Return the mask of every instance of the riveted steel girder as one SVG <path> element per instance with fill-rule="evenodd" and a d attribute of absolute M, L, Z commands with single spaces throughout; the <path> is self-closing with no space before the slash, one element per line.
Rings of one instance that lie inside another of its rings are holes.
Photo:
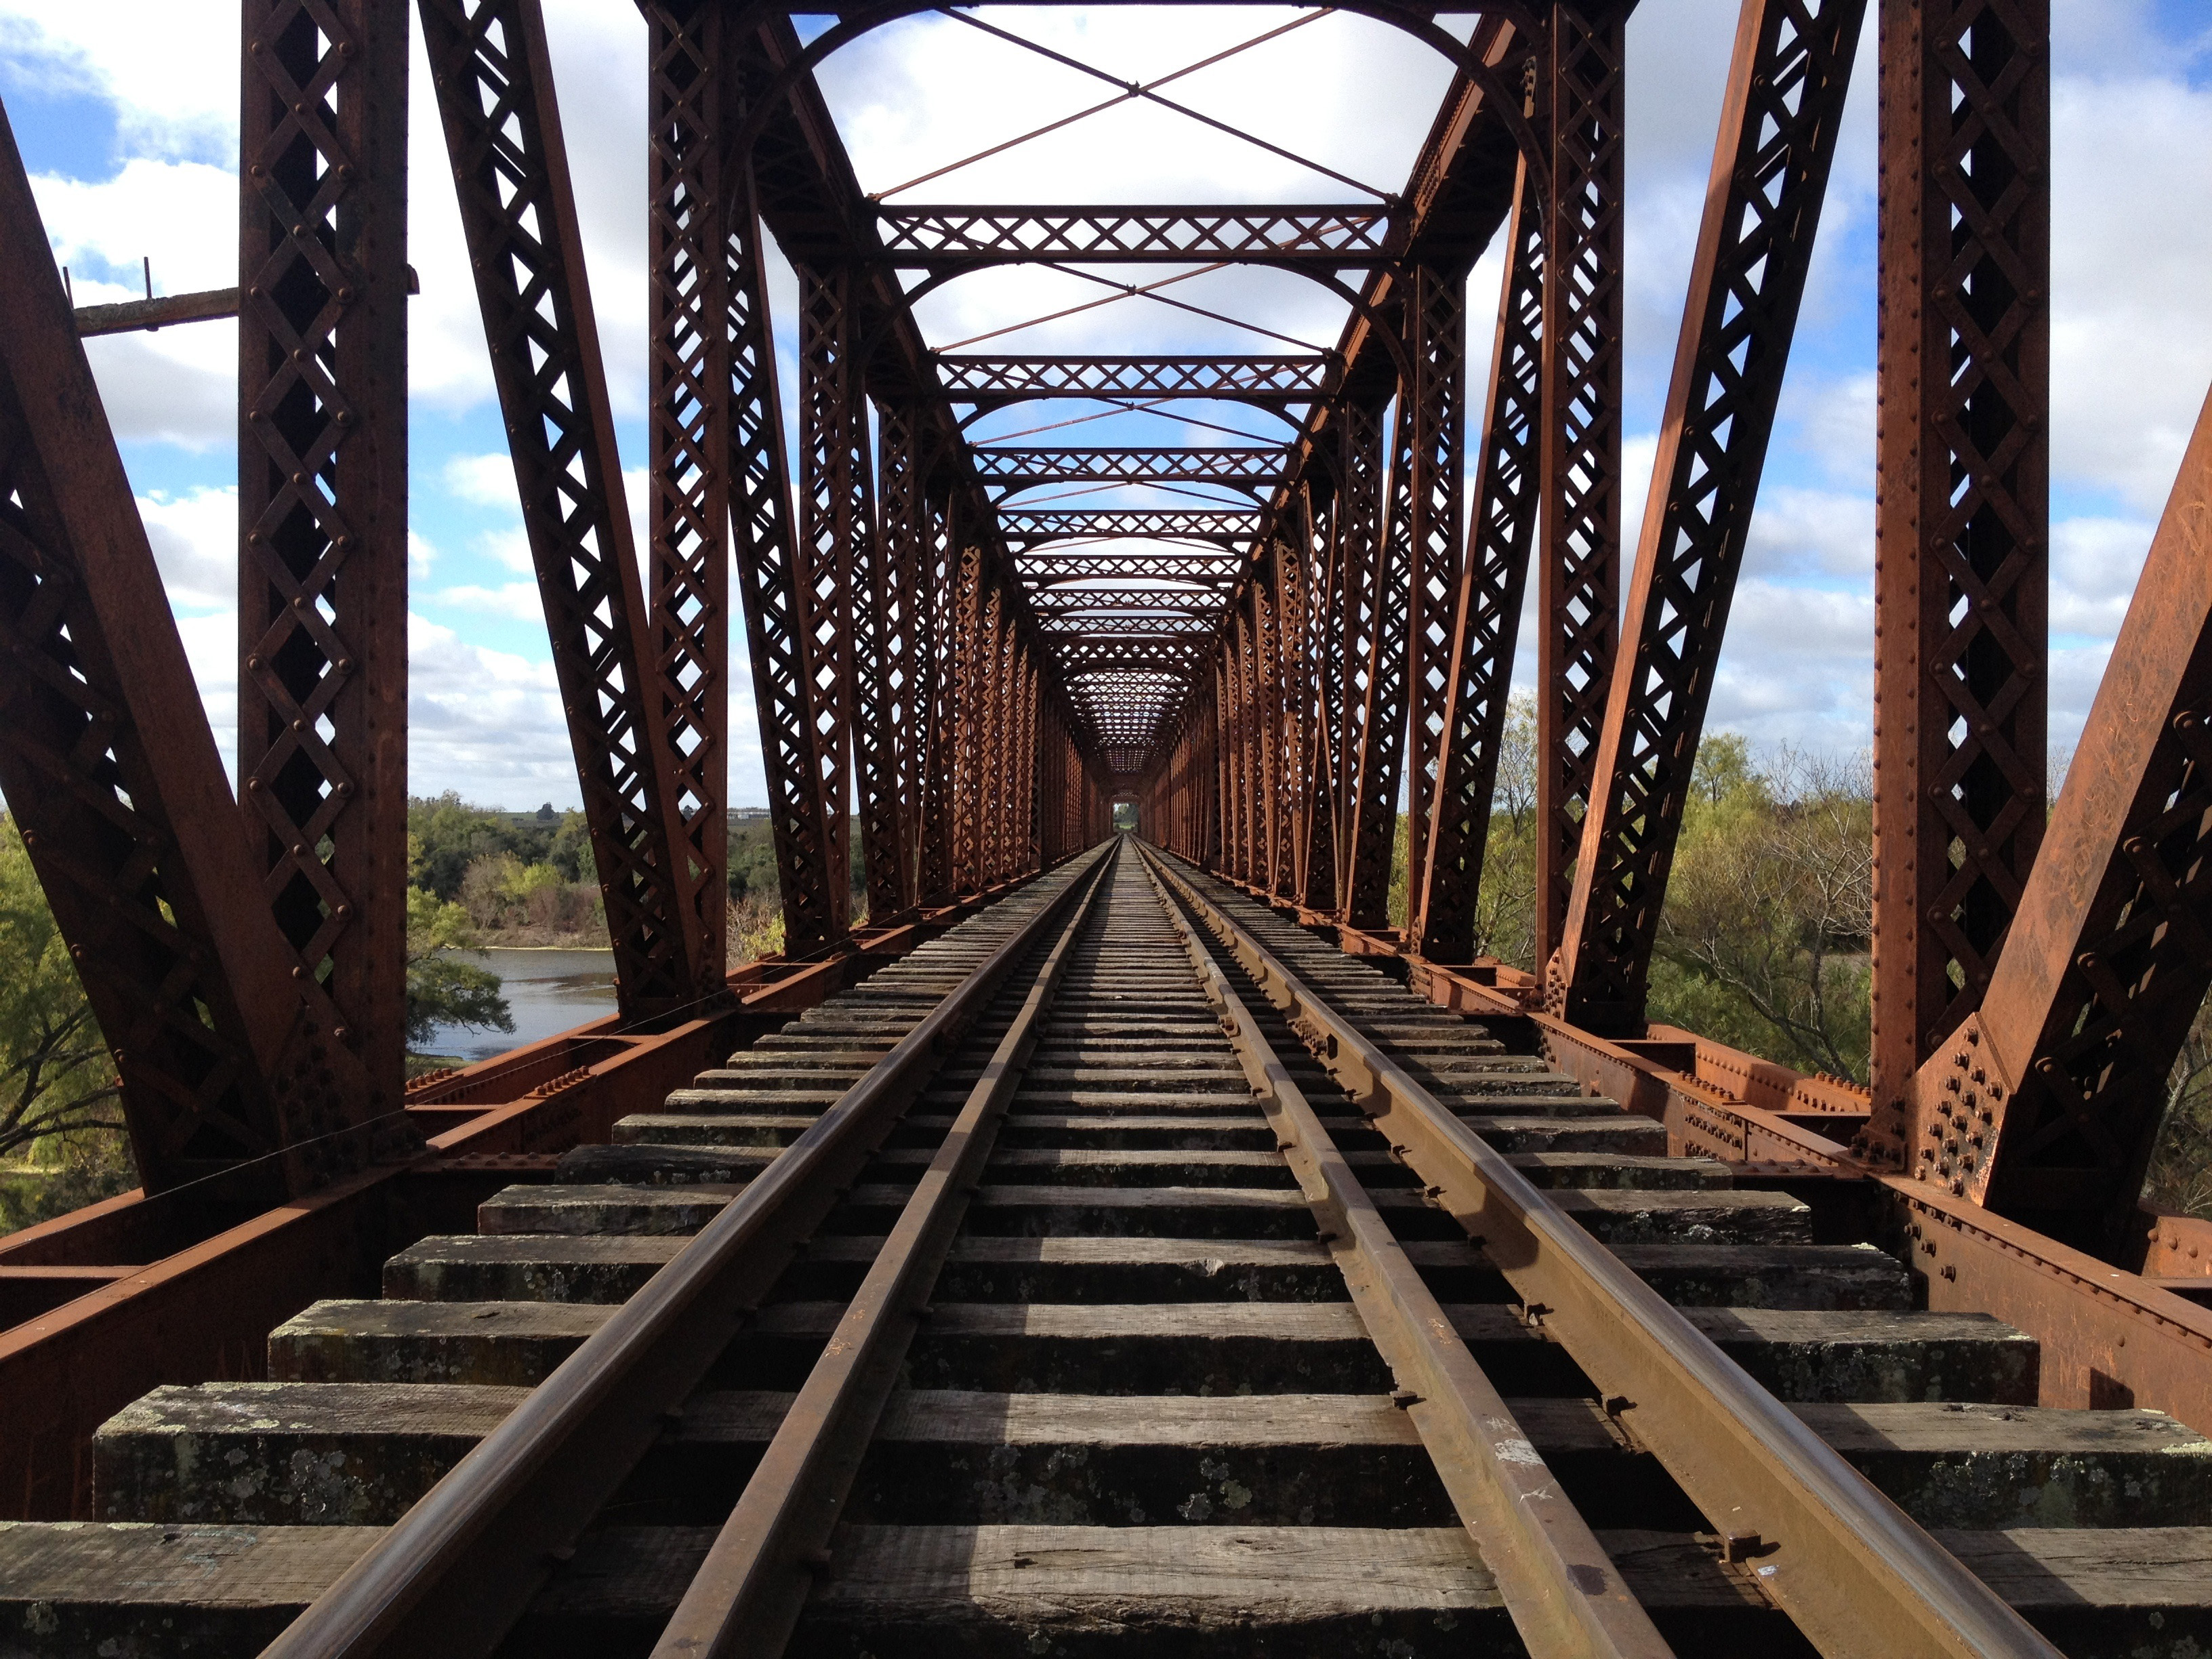
<path fill-rule="evenodd" d="M 324 1037 L 358 1056 L 387 1109 L 398 1100 L 405 1039 L 407 423 L 406 40 L 390 7 L 370 0 L 248 0 L 242 9 L 239 364 L 239 767 L 243 825 L 261 890 L 311 999 Z"/>
<path fill-rule="evenodd" d="M 1705 716 L 1781 390 L 1844 110 L 1866 0 L 1755 0 L 1742 10 L 1713 169 L 1638 556 L 1621 656 L 1613 676 L 1560 956 L 1549 991 L 1568 1019 L 1594 1031 L 1641 1035 L 1647 975 Z"/>
<path fill-rule="evenodd" d="M 541 11 L 536 0 L 420 0 L 420 11 L 530 545 L 543 601 L 616 957 L 618 996 L 627 1014 L 687 1007 L 720 988 L 703 976 L 709 964 L 700 909 L 688 892 L 702 875 L 686 852 L 677 802 L 680 797 L 649 635 Z"/>
<path fill-rule="evenodd" d="M 648 30 L 649 488 L 648 622 L 659 716 L 675 776 L 674 809 L 682 823 L 680 890 L 699 937 L 702 983 L 718 984 L 725 970 L 726 946 L 730 569 L 728 455 L 731 382 L 726 246 L 731 206 L 719 138 L 722 118 L 722 8 L 643 3 Z"/>
<path fill-rule="evenodd" d="M 1378 205 L 1272 207 L 1246 205 L 1170 208 L 1150 206 L 927 206 L 875 210 L 883 258 L 899 268 L 924 270 L 1037 262 L 1196 264 L 1225 260 L 1250 264 L 1313 265 L 1332 270 L 1378 264 L 1388 258 L 1392 213 Z"/>
<path fill-rule="evenodd" d="M 205 1193 L 224 1201 L 270 1201 L 359 1166 L 376 1150 L 374 1121 L 398 1096 L 397 1078 L 377 1081 L 333 1029 L 330 998 L 301 971 L 264 895 L 188 663 L 13 137 L 0 119 L 0 777 L 6 799 L 115 1063 L 137 1170 L 149 1193 L 222 1176 Z"/>
<path fill-rule="evenodd" d="M 1449 963 L 1468 961 L 1475 950 L 1476 910 L 1529 562 L 1536 529 L 1540 424 L 1543 235 L 1524 162 L 1510 230 L 1510 258 L 1500 301 L 1474 490 L 1470 538 L 1452 606 L 1445 696 L 1433 763 L 1437 782 L 1424 859 L 1412 868 L 1408 922 L 1417 950 L 1429 960 Z"/>
<path fill-rule="evenodd" d="M 2212 400 L 2201 415 L 1983 1001 L 1917 1073 L 1905 1132 L 1911 1173 L 2117 1262 L 2139 1249 L 2137 1198 L 2168 1103 L 2169 1074 L 2212 981 Z"/>
<path fill-rule="evenodd" d="M 1087 511 L 1007 508 L 999 514 L 1000 527 L 1008 545 L 1018 550 L 1060 541 L 1124 538 L 1158 541 L 1204 540 L 1235 546 L 1247 545 L 1261 532 L 1261 517 L 1256 511 L 1093 509 Z"/>
<path fill-rule="evenodd" d="M 1881 8 L 1881 176 L 1876 570 L 1875 896 L 1872 1066 L 1878 1114 L 1870 1148 L 1899 1156 L 1912 1077 L 1981 1000 L 2042 837 L 2045 810 L 2049 524 L 2050 21 L 2046 0 L 1885 0 Z"/>
<path fill-rule="evenodd" d="M 1540 83 L 1549 112 L 1551 176 L 1547 200 L 1542 337 L 1541 533 L 1539 587 L 1536 962 L 1547 963 L 1560 941 L 1604 711 L 1619 623 L 1624 203 L 1626 6 L 1595 1 L 1553 5 L 1547 72 Z"/>
<path fill-rule="evenodd" d="M 1016 489 L 1055 483 L 1212 483 L 1244 488 L 1274 483 L 1282 474 L 1286 459 L 1281 448 L 1220 448 L 1174 449 L 1109 448 L 1069 450 L 982 448 L 973 451 L 976 473 L 988 483 Z"/>
<path fill-rule="evenodd" d="M 940 356 L 934 360 L 946 394 L 951 400 L 991 409 L 1022 400 L 1048 398 L 1226 399 L 1278 409 L 1311 402 L 1325 391 L 1332 361 L 1322 356 L 1279 358 L 1180 356 L 1118 357 L 1087 356 L 1028 356 L 999 357 Z"/>

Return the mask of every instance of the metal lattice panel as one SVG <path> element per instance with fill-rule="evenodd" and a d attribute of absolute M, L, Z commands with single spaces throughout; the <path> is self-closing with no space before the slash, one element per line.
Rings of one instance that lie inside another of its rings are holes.
<path fill-rule="evenodd" d="M 1537 514 L 1543 241 L 1541 219 L 1528 192 L 1525 167 L 1509 234 L 1511 252 L 1500 301 L 1468 550 L 1453 606 L 1447 692 L 1437 763 L 1438 781 L 1425 860 L 1413 872 L 1419 915 L 1414 933 L 1422 955 L 1438 962 L 1466 962 L 1474 951 L 1475 912 Z"/>
<path fill-rule="evenodd" d="M 683 901 L 699 939 L 702 983 L 720 981 L 725 957 L 728 726 L 729 500 L 726 473 L 729 389 L 725 204 L 720 155 L 720 9 L 707 5 L 684 12 L 654 3 L 644 7 L 649 33 L 648 288 L 651 465 L 649 596 L 653 667 L 663 733 L 674 771 L 684 843 Z"/>
<path fill-rule="evenodd" d="M 381 1080 L 380 1100 L 396 1100 L 404 1036 L 404 915 L 377 896 L 405 887 L 407 477 L 404 32 L 374 26 L 380 9 L 357 0 L 328 5 L 252 0 L 243 8 L 239 467 L 239 766 L 252 859 L 318 1021 Z"/>
<path fill-rule="evenodd" d="M 1156 541 L 1206 540 L 1238 545 L 1249 544 L 1260 532 L 1261 514 L 1252 511 L 1211 511 L 1097 509 L 1089 511 L 1024 510 L 1012 507 L 998 515 L 1002 533 L 1011 548 L 1030 548 L 1059 541 L 1088 538 L 1127 538 Z"/>
<path fill-rule="evenodd" d="M 1311 402 L 1325 389 L 1331 363 L 1326 356 L 1285 358 L 1197 356 L 1094 357 L 992 357 L 941 356 L 935 359 L 945 391 L 952 400 L 991 407 L 1024 399 L 1132 398 L 1220 398 L 1250 402 L 1270 407 Z"/>
<path fill-rule="evenodd" d="M 1400 389 L 1395 511 L 1403 515 L 1409 562 L 1409 654 L 1408 870 L 1428 868 L 1428 836 L 1435 816 L 1454 675 L 1454 617 L 1465 556 L 1462 515 L 1465 435 L 1466 281 L 1463 274 L 1421 266 L 1410 274 L 1402 334 L 1411 373 Z M 1409 930 L 1418 939 L 1425 921 L 1425 883 L 1409 883 Z"/>
<path fill-rule="evenodd" d="M 930 207 L 878 210 L 878 225 L 885 254 L 894 264 L 908 269 L 1039 261 L 1189 263 L 1209 258 L 1270 264 L 1311 264 L 1334 268 L 1378 262 L 1386 257 L 1391 215 L 1385 208 L 1368 206 L 1259 207 Z"/>
<path fill-rule="evenodd" d="M 1542 548 L 1539 585 L 1539 742 L 1536 956 L 1540 964 L 1559 946 L 1601 725 L 1619 620 L 1626 9 L 1610 4 L 1553 5 L 1548 88 L 1552 175 L 1545 208 L 1547 245 L 1543 312 Z"/>
<path fill-rule="evenodd" d="M 1741 33 L 1720 153 L 1726 159 L 1701 232 L 1627 620 L 1591 788 L 1593 820 L 1584 837 L 1555 988 L 1569 1017 L 1592 1030 L 1641 1032 L 1645 981 L 1703 723 L 1781 390 L 1844 106 L 1865 0 L 1762 0 Z"/>
<path fill-rule="evenodd" d="M 0 786 L 115 1062 L 138 1173 L 148 1192 L 160 1192 L 292 1148 L 290 1155 L 231 1176 L 210 1194 L 246 1201 L 301 1190 L 367 1160 L 369 1137 L 333 1133 L 373 1120 L 372 1079 L 327 1025 L 329 1000 L 300 973 L 269 909 L 173 618 L 9 131 L 0 118 L 0 284 L 11 298 L 0 313 Z"/>
<path fill-rule="evenodd" d="M 550 74 L 542 20 L 532 0 L 423 0 L 420 9 L 516 476 L 598 865 L 625 1011 L 690 1006 L 704 993 L 697 915 L 687 908 L 676 787 L 647 664 L 642 597 Z"/>
<path fill-rule="evenodd" d="M 1878 1105 L 1897 1106 L 1918 1066 L 1979 1001 L 2042 838 L 2046 773 L 2049 330 L 2049 30 L 2047 5 L 1958 0 L 1883 12 L 1883 179 L 1876 598 L 1884 623 L 1876 653 L 1877 878 L 1874 978 L 1874 1070 Z"/>

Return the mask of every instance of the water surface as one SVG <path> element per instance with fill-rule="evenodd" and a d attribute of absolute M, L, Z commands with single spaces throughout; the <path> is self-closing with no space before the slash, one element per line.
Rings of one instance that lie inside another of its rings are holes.
<path fill-rule="evenodd" d="M 616 1010 L 612 951 L 495 949 L 453 952 L 455 958 L 498 975 L 514 1022 L 514 1032 L 441 1026 L 435 1029 L 425 1051 L 474 1061 L 555 1035 Z"/>

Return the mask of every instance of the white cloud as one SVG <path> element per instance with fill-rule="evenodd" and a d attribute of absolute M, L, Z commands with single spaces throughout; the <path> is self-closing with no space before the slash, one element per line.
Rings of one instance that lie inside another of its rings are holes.
<path fill-rule="evenodd" d="M 1875 549 L 1875 501 L 1869 495 L 1768 483 L 1762 489 L 1747 542 L 1747 567 L 1766 574 L 1808 580 L 1826 576 L 1853 577 L 1871 582 Z"/>
<path fill-rule="evenodd" d="M 441 470 L 441 479 L 447 494 L 471 505 L 504 508 L 519 515 L 520 509 L 513 460 L 507 453 L 455 454 L 447 458 Z"/>
<path fill-rule="evenodd" d="M 235 487 L 198 487 L 179 495 L 159 491 L 137 497 L 137 502 L 156 562 L 173 605 L 185 611 L 235 607 L 237 602 L 238 497 Z"/>
<path fill-rule="evenodd" d="M 0 14 L 0 52 L 16 76 L 52 91 L 86 93 L 107 98 L 117 106 L 122 143 L 132 152 L 163 156 L 223 157 L 234 151 L 239 107 L 240 51 L 235 9 L 156 0 L 127 0 L 121 5 L 88 6 L 79 0 L 9 0 Z"/>
<path fill-rule="evenodd" d="M 489 802 L 551 799 L 558 804 L 575 805 L 580 798 L 551 665 L 467 643 L 454 631 L 416 615 L 410 617 L 410 787 L 416 793 L 432 793 L 453 787 L 471 799 Z"/>
<path fill-rule="evenodd" d="M 514 582 L 493 589 L 476 585 L 459 585 L 441 589 L 432 596 L 437 603 L 459 609 L 527 622 L 543 619 L 543 605 L 535 582 Z"/>
<path fill-rule="evenodd" d="M 2212 267 L 2212 88 L 2148 76 L 2106 80 L 2060 75 L 2053 83 L 2052 447 L 2056 477 L 2110 491 L 2136 512 L 2155 513 L 2164 502 L 2212 376 L 2212 308 L 2204 302 Z"/>

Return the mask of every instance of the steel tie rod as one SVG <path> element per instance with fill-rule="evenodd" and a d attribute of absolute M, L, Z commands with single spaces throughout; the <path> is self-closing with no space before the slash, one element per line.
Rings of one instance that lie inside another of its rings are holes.
<path fill-rule="evenodd" d="M 799 1244 L 832 1209 L 896 1117 L 912 1103 L 1000 986 L 1110 858 L 1111 842 L 1065 867 L 1066 880 L 900 1042 L 798 1138 L 266 1648 L 262 1659 L 478 1659 L 491 1652 L 740 1328 Z"/>
<path fill-rule="evenodd" d="M 1110 856 L 1098 866 L 1020 1008 L 923 1176 L 652 1651 L 654 1659 L 705 1659 L 738 1653 L 764 1656 L 783 1651 L 827 1553 L 832 1530 L 926 1308 L 918 1301 L 935 1282 L 1066 969 L 1072 950 L 1115 861 Z"/>
<path fill-rule="evenodd" d="M 1401 1386 L 1399 1395 L 1531 1654 L 1604 1659 L 1671 1659 L 1673 1650 L 1657 1631 L 1481 1369 L 1279 1056 L 1260 1038 L 1249 1010 L 1186 920 L 1162 871 L 1147 857 L 1144 864 L 1302 1188 L 1329 1220 L 1324 1237 L 1364 1324 Z"/>
<path fill-rule="evenodd" d="M 1146 858 L 1260 986 L 1267 998 L 1327 1048 L 1325 1065 L 1462 1225 L 1598 1389 L 1634 1413 L 1634 1431 L 1707 1516 L 1729 1518 L 1722 1531 L 1756 1549 L 1759 1586 L 1828 1659 L 2061 1659 L 2054 1646 L 1653 1290 L 1182 874 L 1160 849 L 1139 843 Z"/>

